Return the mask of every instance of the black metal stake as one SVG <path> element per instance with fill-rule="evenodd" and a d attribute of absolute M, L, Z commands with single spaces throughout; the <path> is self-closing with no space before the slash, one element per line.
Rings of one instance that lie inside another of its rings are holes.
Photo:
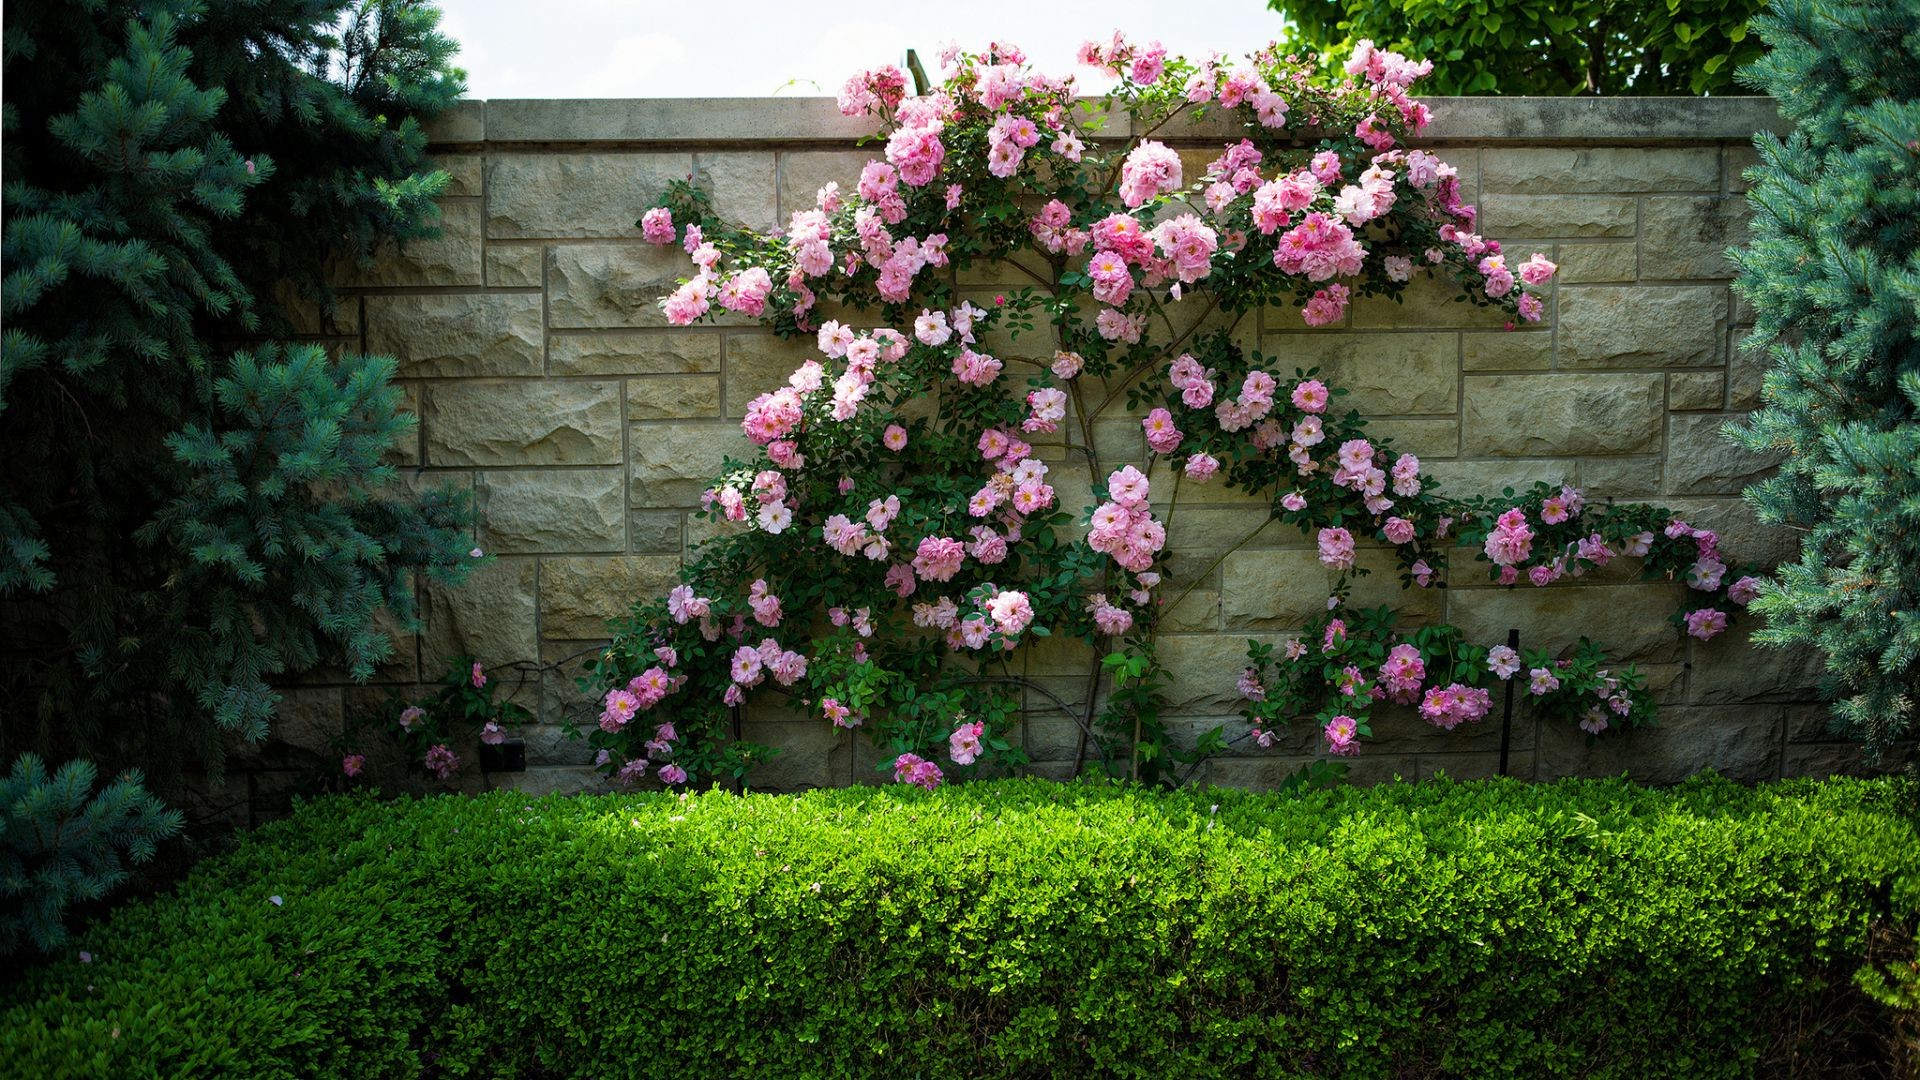
<path fill-rule="evenodd" d="M 1509 753 L 1513 716 L 1515 685 L 1519 672 L 1506 680 L 1505 697 L 1499 752 L 1499 775 L 1504 777 L 1509 775 Z M 1506 646 L 1517 653 L 1519 645 L 1519 629 L 1510 627 Z"/>

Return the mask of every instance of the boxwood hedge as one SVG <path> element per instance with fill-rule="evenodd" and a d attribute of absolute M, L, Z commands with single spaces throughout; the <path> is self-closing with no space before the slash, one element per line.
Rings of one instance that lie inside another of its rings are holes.
<path fill-rule="evenodd" d="M 1890 1067 L 1879 1039 L 1897 1019 L 1852 988 L 1876 941 L 1906 943 L 1920 911 L 1920 839 L 1894 781 L 1789 782 L 1752 789 L 1709 778 L 1661 792 L 1617 782 L 1448 782 L 1278 795 L 1004 781 L 926 792 L 899 786 L 780 797 L 713 794 L 530 798 L 511 793 L 384 803 L 345 796 L 312 803 L 197 868 L 174 892 L 125 907 L 78 936 L 73 954 L 17 975 L 0 994 L 0 1076 L 1404 1076 L 1726 1076 Z"/>

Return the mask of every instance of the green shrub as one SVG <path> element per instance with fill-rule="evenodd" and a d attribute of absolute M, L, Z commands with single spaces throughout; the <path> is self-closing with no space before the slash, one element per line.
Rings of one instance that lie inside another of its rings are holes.
<path fill-rule="evenodd" d="M 1766 8 L 1766 0 L 1510 0 L 1476 0 L 1471 5 L 1452 0 L 1267 0 L 1288 21 L 1288 45 L 1314 49 L 1339 64 L 1363 38 L 1418 59 L 1431 58 L 1435 70 L 1422 87 L 1430 94 L 1567 95 L 1571 94 L 1646 95 L 1737 93 L 1734 72 L 1761 54 L 1761 44 L 1747 33 L 1749 20 Z"/>
<path fill-rule="evenodd" d="M 97 794 L 93 790 L 98 772 L 90 761 L 70 761 L 50 776 L 38 756 L 26 753 L 14 761 L 9 775 L 0 778 L 0 956 L 12 953 L 28 942 L 49 953 L 68 938 L 62 918 L 73 903 L 100 900 L 126 880 L 122 851 L 136 864 L 152 858 L 158 841 L 176 835 L 182 828 L 183 816 L 146 792 L 139 771 L 124 773 Z"/>
<path fill-rule="evenodd" d="M 387 804 L 346 797 L 315 802 L 203 865 L 172 895 L 130 906 L 83 936 L 94 963 L 63 960 L 31 972 L 1 998 L 0 1075 L 981 1076 L 985 1075 L 1284 1076 L 1722 1076 L 1863 1059 L 1892 1014 L 1854 987 L 1869 939 L 1920 915 L 1920 845 L 1893 781 L 1790 782 L 1749 790 L 1709 777 L 1663 793 L 1616 781 L 1532 786 L 1506 781 L 1333 790 L 1299 797 L 1003 781 L 925 792 L 902 787 L 814 792 L 805 796 L 654 795 L 532 799 L 510 793 Z"/>

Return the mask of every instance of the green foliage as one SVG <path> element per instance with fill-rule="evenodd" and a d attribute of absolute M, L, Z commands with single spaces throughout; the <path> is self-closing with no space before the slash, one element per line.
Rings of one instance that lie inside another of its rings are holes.
<path fill-rule="evenodd" d="M 1567 95 L 1571 94 L 1652 95 L 1729 93 L 1735 90 L 1734 72 L 1761 55 L 1761 45 L 1748 34 L 1748 22 L 1766 6 L 1763 0 L 1578 0 L 1553 4 L 1534 0 L 1476 0 L 1468 5 L 1451 0 L 1269 0 L 1269 6 L 1289 20 L 1290 44 L 1318 51 L 1337 66 L 1361 39 L 1435 64 L 1427 92 L 1443 94 Z"/>
<path fill-rule="evenodd" d="M 1823 651 L 1836 729 L 1864 742 L 1873 757 L 1916 732 L 1915 698 L 1920 694 L 1920 66 L 1920 0 L 1848 3 L 1783 0 L 1754 26 L 1773 51 L 1741 76 L 1751 87 L 1772 94 L 1797 128 L 1789 138 L 1757 137 L 1761 163 L 1750 170 L 1753 243 L 1732 253 L 1740 274 L 1734 286 L 1752 303 L 1756 324 L 1748 346 L 1764 349 L 1772 364 L 1763 385 L 1763 408 L 1729 434 L 1744 447 L 1784 457 L 1780 472 L 1745 493 L 1763 521 L 1801 534 L 1802 550 L 1754 604 L 1769 623 L 1755 638 L 1773 645 L 1811 644 Z"/>
<path fill-rule="evenodd" d="M 180 812 L 168 810 L 143 788 L 140 772 L 131 770 L 95 794 L 96 770 L 90 761 L 70 761 L 50 777 L 39 757 L 26 753 L 14 761 L 10 775 L 0 779 L 0 955 L 11 954 L 28 942 L 47 953 L 63 946 L 68 936 L 61 918 L 74 903 L 100 900 L 127 879 L 121 852 L 137 864 L 152 858 L 158 841 L 179 833 L 183 822 Z"/>
<path fill-rule="evenodd" d="M 393 804 L 339 797 L 312 804 L 198 868 L 173 894 L 127 908 L 81 937 L 94 962 L 54 961 L 5 992 L 0 1072 L 8 1075 L 497 1076 L 1215 1076 L 1736 1077 L 1810 1057 L 1868 1070 L 1893 1011 L 1860 994 L 1853 980 L 1877 934 L 1920 917 L 1920 842 L 1889 781 L 1790 782 L 1751 790 L 1706 776 L 1669 792 L 1614 781 L 1437 783 L 1279 795 L 1022 781 L 814 792 L 800 797 L 669 794 L 531 799 L 516 793 Z"/>
<path fill-rule="evenodd" d="M 388 361 L 332 355 L 318 343 L 232 352 L 260 335 L 318 329 L 329 260 L 368 259 L 381 241 L 430 234 L 446 175 L 427 166 L 418 118 L 451 103 L 461 88 L 433 7 L 410 0 L 26 0 L 8 7 L 6 26 L 4 339 L 0 349 L 0 585 L 8 655 L 0 670 L 0 748 L 141 762 L 164 781 L 193 753 L 216 766 L 222 734 L 262 735 L 276 701 L 268 680 L 330 662 L 365 677 L 391 646 L 373 619 L 383 607 L 407 622 L 416 570 L 457 578 L 466 561 L 466 503 L 402 489 L 383 458 L 410 429 Z"/>

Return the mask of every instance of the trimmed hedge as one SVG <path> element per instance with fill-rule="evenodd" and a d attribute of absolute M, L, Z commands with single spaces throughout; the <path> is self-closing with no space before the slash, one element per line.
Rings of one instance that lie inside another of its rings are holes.
<path fill-rule="evenodd" d="M 26 973 L 0 996 L 0 1076 L 752 1075 L 757 1076 L 1733 1076 L 1867 1061 L 1893 1018 L 1851 988 L 1871 941 L 1902 937 L 1920 915 L 1920 839 L 1894 781 L 1789 782 L 1750 789 L 1708 777 L 1664 792 L 1615 781 L 1425 783 L 1286 796 L 1002 780 L 927 792 L 900 786 L 779 796 L 651 795 L 531 799 L 510 793 L 392 803 L 343 796 L 310 804 L 200 867 L 170 895 L 129 906 L 78 936 L 93 963 L 64 958 Z"/>

